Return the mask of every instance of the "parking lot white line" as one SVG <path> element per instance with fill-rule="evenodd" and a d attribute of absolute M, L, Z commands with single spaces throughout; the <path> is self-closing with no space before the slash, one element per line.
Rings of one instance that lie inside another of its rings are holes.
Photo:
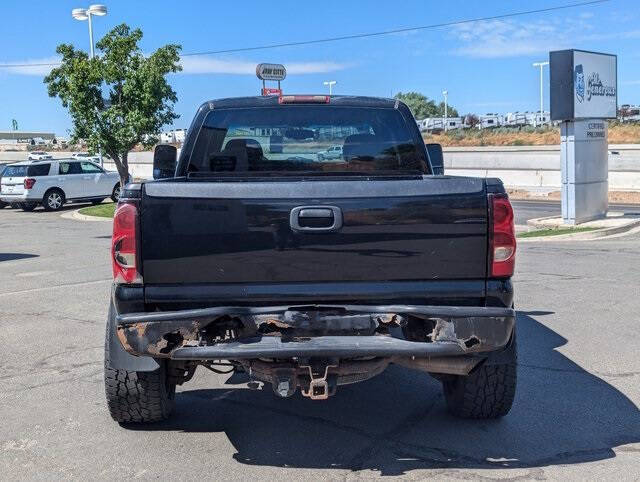
<path fill-rule="evenodd" d="M 62 284 L 52 286 L 22 290 L 13 291 L 5 292 L 0 293 L 0 297 L 3 296 L 36 292 L 56 289 L 61 288 L 73 287 L 77 286 L 88 285 L 103 283 L 112 281 L 111 277 L 106 279 L 94 280 L 81 282 Z"/>

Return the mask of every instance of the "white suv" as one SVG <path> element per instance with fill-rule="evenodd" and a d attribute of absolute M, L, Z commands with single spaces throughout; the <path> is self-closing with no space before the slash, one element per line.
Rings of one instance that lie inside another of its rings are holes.
<path fill-rule="evenodd" d="M 326 150 L 318 152 L 317 155 L 318 160 L 321 161 L 326 159 L 330 160 L 331 159 L 341 159 L 343 156 L 343 146 L 339 145 L 335 145 L 330 147 Z"/>
<path fill-rule="evenodd" d="M 85 160 L 93 162 L 99 163 L 100 159 L 100 157 L 96 155 L 92 155 L 87 152 L 76 152 L 71 155 L 71 158 L 77 160 Z"/>
<path fill-rule="evenodd" d="M 115 201 L 119 199 L 120 189 L 120 181 L 118 173 L 114 171 L 106 171 L 94 163 L 87 161 L 78 161 L 71 159 L 57 159 L 55 160 L 15 163 L 6 167 L 1 179 L 0 192 L 0 200 L 28 211 L 32 211 L 41 203 L 46 211 L 59 210 L 65 202 L 85 202 L 89 201 L 96 204 L 108 197 Z"/>
<path fill-rule="evenodd" d="M 52 159 L 52 155 L 46 152 L 42 151 L 33 151 L 29 153 L 28 158 L 30 160 L 43 160 Z"/>

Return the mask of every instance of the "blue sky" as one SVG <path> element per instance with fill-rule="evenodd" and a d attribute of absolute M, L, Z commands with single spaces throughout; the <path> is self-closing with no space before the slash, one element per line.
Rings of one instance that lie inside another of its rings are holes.
<path fill-rule="evenodd" d="M 619 103 L 640 103 L 640 7 L 637 0 L 614 0 L 599 5 L 378 37 L 278 49 L 184 58 L 184 72 L 169 78 L 178 95 L 176 127 L 187 127 L 198 104 L 211 98 L 259 94 L 260 85 L 253 70 L 258 62 L 283 62 L 289 70 L 283 89 L 291 93 L 325 93 L 324 80 L 337 80 L 334 93 L 385 96 L 412 89 L 440 101 L 443 88 L 449 90 L 449 102 L 461 112 L 481 113 L 539 109 L 539 73 L 530 63 L 546 59 L 549 49 L 578 48 L 618 54 Z M 147 53 L 166 43 L 180 43 L 184 53 L 225 49 L 370 32 L 437 23 L 568 4 L 576 0 L 551 0 L 523 1 L 475 0 L 319 1 L 313 2 L 291 1 L 148 1 L 103 0 L 110 13 L 93 21 L 96 41 L 114 25 L 125 22 L 144 31 L 142 49 Z M 3 25 L 0 64 L 54 62 L 56 45 L 65 42 L 88 50 L 88 24 L 74 20 L 69 13 L 73 7 L 87 6 L 76 0 L 36 1 L 5 0 L 0 3 L 0 17 Z M 51 131 L 66 136 L 71 123 L 59 100 L 49 98 L 42 80 L 47 67 L 0 69 L 0 130 L 9 130 L 13 118 L 18 120 L 20 129 Z M 548 110 L 548 72 L 545 68 L 545 106 Z"/>

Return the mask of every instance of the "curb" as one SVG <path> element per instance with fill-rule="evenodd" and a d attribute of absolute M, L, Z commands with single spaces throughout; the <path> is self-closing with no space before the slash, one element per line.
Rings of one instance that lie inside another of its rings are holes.
<path fill-rule="evenodd" d="M 100 222 L 112 222 L 112 218 L 108 218 L 96 216 L 86 215 L 79 213 L 80 209 L 85 209 L 82 208 L 68 212 L 66 212 L 60 215 L 61 218 L 77 220 L 77 221 Z"/>
<path fill-rule="evenodd" d="M 537 223 L 538 223 L 545 220 L 551 219 L 558 218 L 557 214 L 552 216 L 548 216 L 544 217 L 534 218 L 527 220 L 527 226 L 544 229 L 544 228 L 548 228 L 548 226 L 538 226 Z"/>
<path fill-rule="evenodd" d="M 612 236 L 626 233 L 640 227 L 640 219 L 624 224 L 624 225 L 598 229 L 591 231 L 563 234 L 565 235 L 546 236 L 523 238 L 517 239 L 518 243 L 524 242 L 553 241 L 589 240 L 601 239 Z M 557 217 L 556 216 L 549 217 L 537 218 L 527 221 L 527 224 L 531 226 L 535 226 L 534 222 Z"/>

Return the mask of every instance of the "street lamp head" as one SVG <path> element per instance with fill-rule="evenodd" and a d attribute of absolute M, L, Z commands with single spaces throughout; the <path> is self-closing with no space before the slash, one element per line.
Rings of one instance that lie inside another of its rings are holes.
<path fill-rule="evenodd" d="M 72 10 L 72 17 L 77 20 L 85 20 L 88 18 L 88 14 L 86 9 L 80 8 L 76 8 Z"/>
<path fill-rule="evenodd" d="M 447 90 L 443 90 L 442 93 L 445 97 L 446 96 L 448 95 L 448 91 Z"/>
<path fill-rule="evenodd" d="M 106 15 L 107 13 L 107 8 L 105 5 L 99 4 L 94 4 L 89 7 L 88 11 L 91 15 L 102 16 Z"/>
<path fill-rule="evenodd" d="M 532 64 L 532 66 L 537 67 L 543 67 L 550 64 L 549 63 L 548 61 L 547 61 L 543 61 L 545 62 L 536 62 Z"/>

